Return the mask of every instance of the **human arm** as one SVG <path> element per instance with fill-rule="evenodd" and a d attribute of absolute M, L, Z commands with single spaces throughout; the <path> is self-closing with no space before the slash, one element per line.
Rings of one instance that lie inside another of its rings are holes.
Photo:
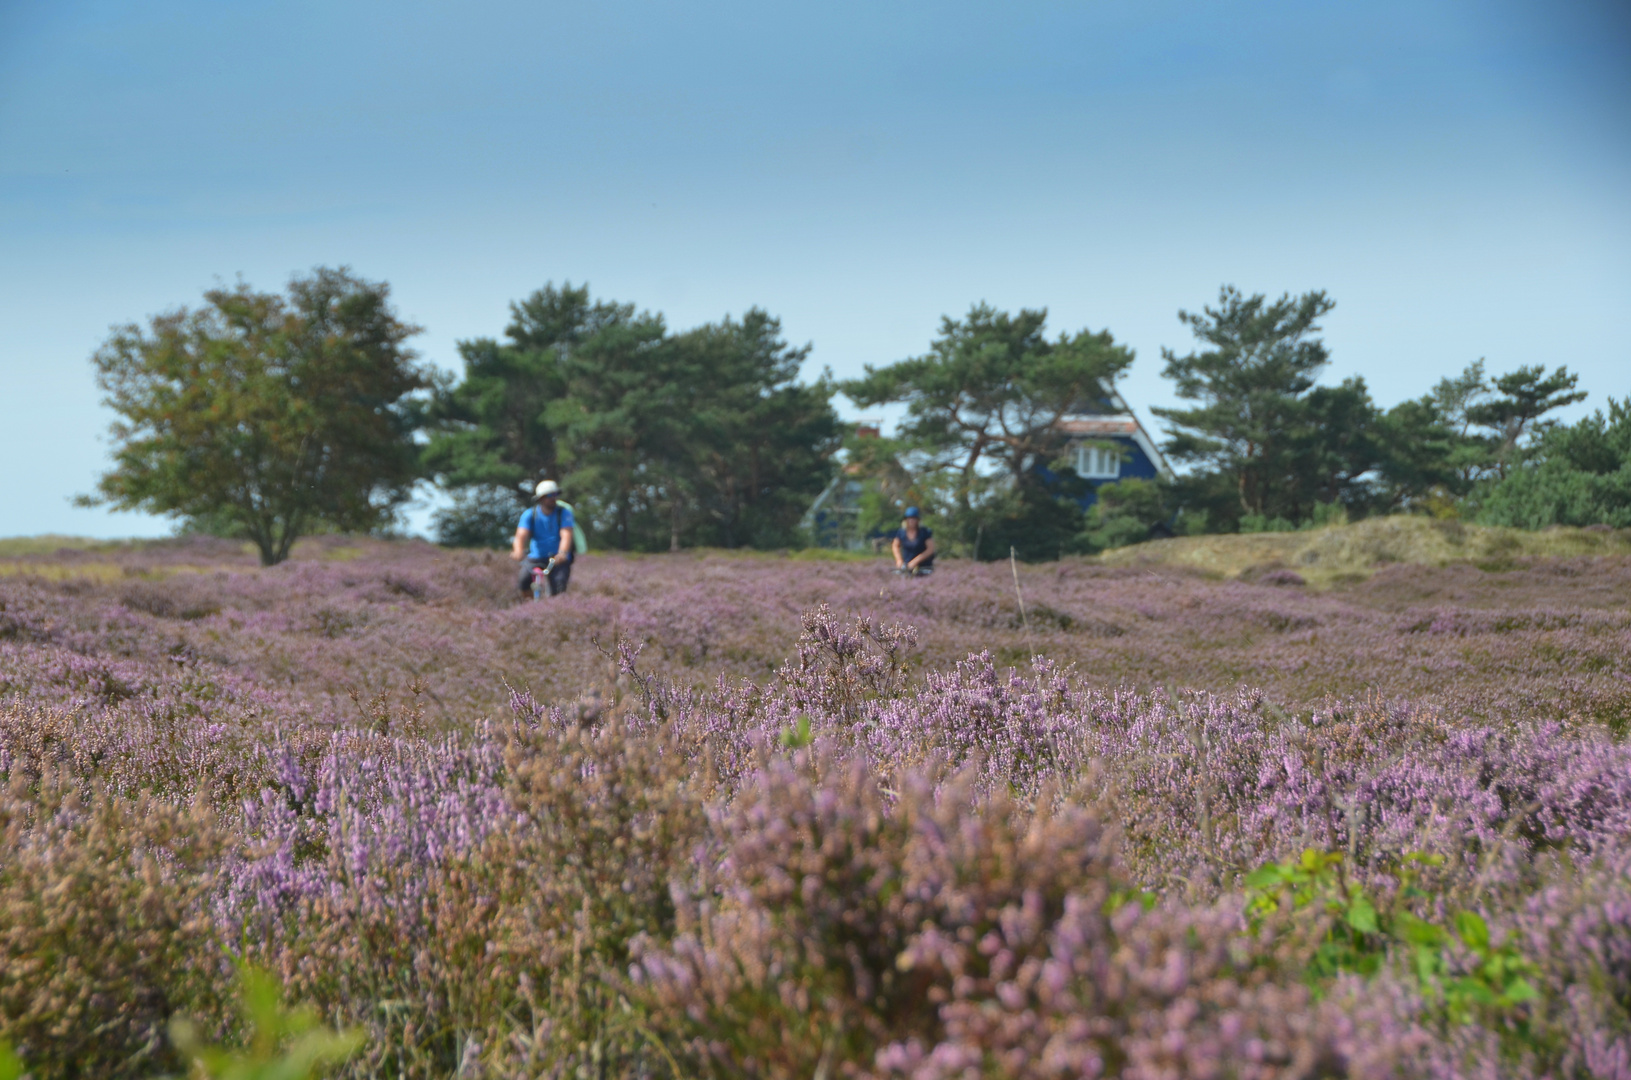
<path fill-rule="evenodd" d="M 902 553 L 902 543 L 900 538 L 897 534 L 893 539 L 891 545 L 891 549 L 897 569 L 904 568 L 904 563 Z"/>
<path fill-rule="evenodd" d="M 516 532 L 512 543 L 511 558 L 516 561 L 520 561 L 525 558 L 532 532 L 524 527 L 519 527 Z"/>
<path fill-rule="evenodd" d="M 924 550 L 908 564 L 906 568 L 915 570 L 925 561 L 933 557 L 936 550 L 936 544 L 933 536 L 926 538 Z M 896 541 L 897 561 L 899 561 L 899 540 Z"/>
<path fill-rule="evenodd" d="M 572 560 L 574 553 L 574 537 L 576 526 L 575 512 L 570 506 L 563 504 L 557 508 L 555 522 L 558 527 L 558 543 L 556 552 L 551 555 L 551 562 L 564 564 Z"/>

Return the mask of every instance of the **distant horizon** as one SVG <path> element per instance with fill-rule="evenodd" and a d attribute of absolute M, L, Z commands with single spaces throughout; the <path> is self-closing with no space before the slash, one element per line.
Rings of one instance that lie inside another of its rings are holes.
<path fill-rule="evenodd" d="M 1610 2 L 1269 3 L 1247 11 L 1219 3 L 848 5 L 776 11 L 735 3 L 700 11 L 661 4 L 345 5 L 164 0 L 137 8 L 102 1 L 0 10 L 0 287 L 0 450 L 14 466 L 0 484 L 0 535 L 165 536 L 168 520 L 69 506 L 107 466 L 107 422 L 87 361 L 110 327 L 199 302 L 204 288 L 239 277 L 266 291 L 319 264 L 390 282 L 399 312 L 427 329 L 413 346 L 436 366 L 459 371 L 456 340 L 502 334 L 509 303 L 552 281 L 588 282 L 595 295 L 662 312 L 677 330 L 759 306 L 781 319 L 788 342 L 814 344 L 806 378 L 828 367 L 841 377 L 925 351 L 940 322 L 976 303 L 1049 309 L 1049 332 L 1107 329 L 1138 352 L 1121 392 L 1155 437 L 1152 406 L 1174 404 L 1160 352 L 1193 347 L 1175 313 L 1213 303 L 1222 284 L 1271 295 L 1324 289 L 1338 304 L 1323 326 L 1333 359 L 1322 382 L 1362 375 L 1380 404 L 1413 398 L 1482 357 L 1493 374 L 1525 364 L 1568 365 L 1591 397 L 1563 414 L 1572 420 L 1631 392 L 1631 358 L 1620 316 L 1631 279 L 1631 10 Z"/>

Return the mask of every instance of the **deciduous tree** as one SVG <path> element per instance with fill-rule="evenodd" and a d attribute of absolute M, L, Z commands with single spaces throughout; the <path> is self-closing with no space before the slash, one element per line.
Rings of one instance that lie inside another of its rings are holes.
<path fill-rule="evenodd" d="M 368 531 L 391 522 L 419 475 L 409 395 L 428 386 L 426 376 L 404 344 L 419 329 L 400 320 L 390 307 L 388 285 L 360 279 L 344 269 L 321 268 L 292 280 L 286 295 L 255 292 L 246 285 L 208 291 L 205 306 L 155 316 L 145 330 L 136 323 L 117 328 L 93 358 L 97 380 L 119 418 L 112 426 L 115 465 L 98 483 L 99 496 L 83 500 L 177 517 L 192 527 L 248 538 L 256 544 L 263 566 L 283 561 L 296 539 L 316 528 Z"/>

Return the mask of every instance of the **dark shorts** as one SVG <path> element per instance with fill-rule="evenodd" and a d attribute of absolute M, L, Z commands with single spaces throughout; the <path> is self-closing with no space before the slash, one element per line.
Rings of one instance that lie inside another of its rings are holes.
<path fill-rule="evenodd" d="M 556 565 L 547 575 L 547 595 L 554 596 L 566 591 L 569 581 L 572 563 L 568 561 Z M 529 558 L 523 561 L 518 580 L 519 591 L 525 596 L 531 596 L 533 570 L 544 565 L 548 561 Z"/>

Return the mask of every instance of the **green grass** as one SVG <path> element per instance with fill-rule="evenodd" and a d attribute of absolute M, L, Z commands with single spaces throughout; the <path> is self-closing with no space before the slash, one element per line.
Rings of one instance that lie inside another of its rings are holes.
<path fill-rule="evenodd" d="M 1314 587 L 1326 587 L 1363 580 L 1383 566 L 1398 563 L 1441 566 L 1467 562 L 1493 573 L 1511 569 L 1520 558 L 1631 554 L 1631 530 L 1604 530 L 1557 527 L 1533 532 L 1411 516 L 1392 516 L 1303 532 L 1200 536 L 1153 541 L 1107 552 L 1098 558 L 1104 566 L 1181 567 L 1224 579 L 1281 568 L 1292 569 Z"/>
<path fill-rule="evenodd" d="M 142 541 L 122 540 L 110 541 L 48 534 L 39 536 L 0 538 L 0 558 L 22 558 L 49 555 L 63 549 L 94 551 L 128 546 Z"/>
<path fill-rule="evenodd" d="M 51 581 L 62 581 L 72 579 L 91 579 L 105 583 L 122 579 L 127 576 L 122 566 L 115 563 L 103 562 L 91 562 L 68 564 L 33 562 L 14 562 L 0 562 L 0 577 L 15 575 L 27 575 Z"/>

